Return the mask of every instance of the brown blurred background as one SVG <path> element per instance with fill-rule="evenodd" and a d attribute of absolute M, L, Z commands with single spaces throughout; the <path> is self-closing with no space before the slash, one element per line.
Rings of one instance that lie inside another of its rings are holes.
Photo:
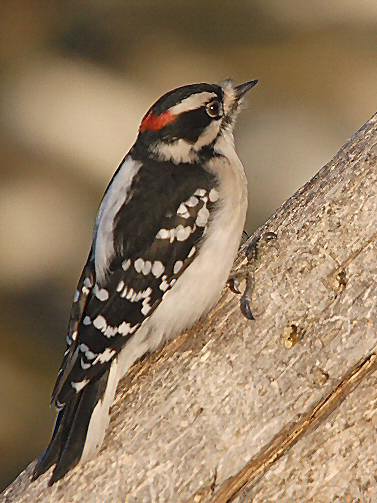
<path fill-rule="evenodd" d="M 0 161 L 0 296 L 1 302 L 0 345 L 0 489 L 46 447 L 54 414 L 49 408 L 49 398 L 65 344 L 65 329 L 74 287 L 88 250 L 97 204 L 106 185 L 121 158 L 133 143 L 140 119 L 149 105 L 163 93 L 179 85 L 200 81 L 217 82 L 229 76 L 239 82 L 259 77 L 261 83 L 249 96 L 249 105 L 239 119 L 236 135 L 239 153 L 246 167 L 250 186 L 250 208 L 247 225 L 249 232 L 265 221 L 277 206 L 315 173 L 375 110 L 377 73 L 377 1 L 317 0 L 308 3 L 297 0 L 200 1 L 104 0 L 52 2 L 22 0 L 14 2 L 3 0 L 0 7 Z"/>

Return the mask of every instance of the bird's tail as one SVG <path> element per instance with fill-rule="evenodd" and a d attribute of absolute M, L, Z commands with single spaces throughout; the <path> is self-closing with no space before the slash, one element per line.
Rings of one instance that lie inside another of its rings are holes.
<path fill-rule="evenodd" d="M 110 418 L 109 410 L 114 398 L 118 381 L 116 360 L 114 360 L 110 368 L 93 381 L 89 383 L 77 394 L 70 399 L 59 412 L 55 425 L 51 440 L 45 452 L 38 460 L 33 471 L 32 480 L 37 478 L 55 464 L 53 472 L 48 485 L 50 485 L 62 478 L 67 472 L 80 462 L 84 462 L 94 455 L 101 447 Z"/>

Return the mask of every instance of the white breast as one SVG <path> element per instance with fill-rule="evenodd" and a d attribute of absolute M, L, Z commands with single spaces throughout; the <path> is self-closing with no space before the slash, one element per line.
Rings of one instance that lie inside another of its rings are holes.
<path fill-rule="evenodd" d="M 132 181 L 141 166 L 140 162 L 134 161 L 131 157 L 127 157 L 124 161 L 103 198 L 97 217 L 95 236 L 94 240 L 95 244 L 95 263 L 96 277 L 99 284 L 103 280 L 107 269 L 111 260 L 114 255 L 113 230 L 114 219 L 119 210 L 127 198 Z"/>

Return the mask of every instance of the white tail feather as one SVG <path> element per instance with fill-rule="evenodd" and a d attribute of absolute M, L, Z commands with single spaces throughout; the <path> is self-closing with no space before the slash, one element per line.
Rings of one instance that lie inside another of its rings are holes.
<path fill-rule="evenodd" d="M 89 424 L 84 446 L 80 462 L 86 461 L 95 455 L 102 445 L 110 419 L 109 410 L 114 400 L 118 381 L 118 365 L 117 360 L 113 360 L 110 370 L 104 394 L 102 400 L 99 400 L 93 411 Z"/>

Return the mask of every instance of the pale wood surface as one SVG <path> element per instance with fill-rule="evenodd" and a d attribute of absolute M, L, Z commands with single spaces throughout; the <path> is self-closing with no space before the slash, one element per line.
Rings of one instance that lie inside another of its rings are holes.
<path fill-rule="evenodd" d="M 253 488 L 242 491 L 237 501 L 259 503 L 279 502 L 283 503 L 300 502 L 328 503 L 329 501 L 339 503 L 372 503 L 377 501 L 377 375 L 371 375 L 351 394 L 332 416 L 327 419 L 314 433 L 308 435 L 274 465 L 272 469 Z"/>
<path fill-rule="evenodd" d="M 240 314 L 236 298 L 227 291 L 209 318 L 156 355 L 137 366 L 121 385 L 104 449 L 96 459 L 76 469 L 60 483 L 47 489 L 45 476 L 31 485 L 28 480 L 31 466 L 2 494 L 1 502 L 91 502 L 208 501 L 225 502 L 236 498 L 240 501 L 331 501 L 373 487 L 377 470 L 375 460 L 376 421 L 373 409 L 377 399 L 374 372 L 376 368 L 377 328 L 377 119 L 375 115 L 314 178 L 279 209 L 263 229 L 277 232 L 278 241 L 265 250 L 256 274 L 256 286 L 253 302 L 256 322 L 247 322 Z M 288 349 L 290 331 L 297 343 Z"/>

